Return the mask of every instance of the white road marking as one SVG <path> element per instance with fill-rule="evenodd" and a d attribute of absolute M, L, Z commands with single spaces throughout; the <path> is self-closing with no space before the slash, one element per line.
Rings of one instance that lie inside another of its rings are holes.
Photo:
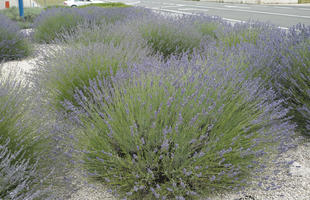
<path fill-rule="evenodd" d="M 125 2 L 125 4 L 130 5 L 135 5 L 141 3 L 141 1 L 137 1 L 135 2 Z"/>
<path fill-rule="evenodd" d="M 234 6 L 228 5 L 224 5 L 224 7 L 231 8 L 243 8 L 250 9 L 250 7 L 240 6 Z"/>
<path fill-rule="evenodd" d="M 162 11 L 170 12 L 180 14 L 191 15 L 195 15 L 197 14 L 192 14 L 194 13 L 180 11 L 167 9 L 154 8 L 150 8 L 152 9 Z"/>
<path fill-rule="evenodd" d="M 264 14 L 274 15 L 283 16 L 292 17 L 303 18 L 310 19 L 310 16 L 300 15 L 289 14 L 281 13 L 275 13 L 262 11 L 250 10 L 236 9 L 222 8 L 216 7 L 200 6 L 190 6 L 193 7 L 202 8 L 211 9 L 220 10 L 237 11 L 253 13 Z"/>
<path fill-rule="evenodd" d="M 208 11 L 208 9 L 204 9 L 194 8 L 180 8 L 177 10 L 184 11 L 192 11 L 190 10 L 195 11 L 195 10 L 198 11 Z"/>
<path fill-rule="evenodd" d="M 274 8 L 287 9 L 293 9 L 290 7 L 286 7 L 274 6 L 275 7 L 271 7 Z"/>
<path fill-rule="evenodd" d="M 182 6 L 180 5 L 171 5 L 167 6 L 162 6 L 162 8 L 170 8 L 183 7 L 183 4 Z"/>
<path fill-rule="evenodd" d="M 298 8 L 296 9 L 303 10 L 310 11 L 310 9 L 304 8 Z"/>
<path fill-rule="evenodd" d="M 227 18 L 221 18 L 224 20 L 233 22 L 237 23 L 235 22 L 241 23 L 245 23 L 245 21 L 233 19 Z"/>

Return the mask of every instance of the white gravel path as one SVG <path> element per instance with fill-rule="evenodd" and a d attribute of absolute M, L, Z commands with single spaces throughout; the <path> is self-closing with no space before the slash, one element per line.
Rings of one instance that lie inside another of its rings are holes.
<path fill-rule="evenodd" d="M 302 139 L 298 147 L 290 150 L 284 154 L 282 159 L 286 160 L 288 159 L 295 160 L 291 167 L 286 170 L 282 171 L 276 175 L 271 176 L 276 186 L 280 183 L 282 187 L 277 189 L 268 191 L 259 188 L 253 189 L 248 189 L 238 194 L 226 193 L 228 194 L 220 194 L 210 199 L 214 200 L 241 200 L 245 199 L 266 200 L 310 200 L 310 138 L 305 138 L 301 136 Z M 98 184 L 95 189 L 92 187 L 85 187 L 73 194 L 70 200 L 116 200 L 102 185 Z M 38 56 L 26 58 L 20 61 L 13 61 L 2 63 L 2 71 L 5 74 L 10 74 L 7 72 L 14 72 L 19 78 L 23 79 L 25 75 L 24 72 L 28 72 L 35 67 Z M 37 51 L 42 51 L 42 45 L 37 45 L 36 47 Z M 43 46 L 46 48 L 49 46 Z M 245 196 L 249 196 L 246 199 Z"/>

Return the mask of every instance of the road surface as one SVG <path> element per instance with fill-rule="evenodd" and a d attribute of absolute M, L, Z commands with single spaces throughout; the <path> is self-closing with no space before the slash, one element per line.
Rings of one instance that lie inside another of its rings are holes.
<path fill-rule="evenodd" d="M 124 2 L 130 4 L 169 12 L 173 12 L 182 14 L 199 14 L 201 13 L 214 16 L 219 16 L 229 21 L 234 22 L 239 22 L 251 20 L 265 22 L 269 23 L 274 24 L 281 27 L 286 28 L 290 27 L 299 23 L 310 25 L 310 4 L 302 4 L 270 5 L 266 4 L 262 5 L 252 4 L 243 4 L 221 3 L 202 1 L 171 0 L 125 0 L 121 2 Z"/>

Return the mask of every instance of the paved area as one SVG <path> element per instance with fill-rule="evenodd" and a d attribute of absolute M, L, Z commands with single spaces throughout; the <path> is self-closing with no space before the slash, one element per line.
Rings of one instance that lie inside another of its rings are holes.
<path fill-rule="evenodd" d="M 162 0 L 111 0 L 117 2 L 121 1 L 130 4 L 168 12 L 178 13 L 183 14 L 199 14 L 201 13 L 214 16 L 219 16 L 229 21 L 234 22 L 240 22 L 250 20 L 265 22 L 271 23 L 284 28 L 284 29 L 300 23 L 307 25 L 310 25 L 310 4 L 281 4 L 272 5 L 266 4 L 262 5 L 254 4 L 244 4 L 222 3 L 204 1 L 174 0 L 168 0 L 170 1 Z"/>

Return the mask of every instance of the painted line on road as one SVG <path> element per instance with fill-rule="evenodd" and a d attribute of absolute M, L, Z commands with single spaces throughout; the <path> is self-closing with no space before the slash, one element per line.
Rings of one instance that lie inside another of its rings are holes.
<path fill-rule="evenodd" d="M 296 9 L 303 10 L 310 11 L 310 9 L 304 8 L 298 8 Z"/>
<path fill-rule="evenodd" d="M 237 23 L 235 22 L 241 23 L 245 23 L 245 21 L 233 19 L 227 18 L 221 18 L 224 20 L 233 22 Z"/>
<path fill-rule="evenodd" d="M 250 7 L 238 6 L 224 5 L 224 7 L 231 8 L 241 8 L 252 9 Z"/>
<path fill-rule="evenodd" d="M 195 15 L 197 14 L 192 14 L 194 13 L 180 11 L 167 9 L 153 8 L 150 9 L 161 11 L 164 11 L 174 13 L 180 14 L 191 15 Z"/>
<path fill-rule="evenodd" d="M 292 9 L 294 8 L 288 7 L 282 7 L 278 6 L 274 6 L 271 8 L 275 8 L 286 9 Z"/>
<path fill-rule="evenodd" d="M 167 6 L 162 6 L 162 8 L 172 8 L 183 7 L 185 5 L 171 5 Z"/>
<path fill-rule="evenodd" d="M 184 11 L 192 11 L 190 10 L 195 11 L 208 11 L 208 9 L 204 9 L 194 8 L 180 8 L 177 10 Z"/>
<path fill-rule="evenodd" d="M 274 15 L 283 16 L 292 17 L 303 18 L 310 19 L 310 16 L 298 15 L 289 14 L 279 13 L 275 13 L 262 11 L 250 10 L 236 9 L 222 8 L 216 7 L 200 6 L 190 6 L 193 7 L 202 8 L 211 9 L 222 10 L 233 11 L 237 11 L 253 13 L 264 14 Z"/>
<path fill-rule="evenodd" d="M 135 2 L 125 2 L 125 4 L 130 5 L 135 5 L 141 3 L 141 1 L 137 1 Z"/>

